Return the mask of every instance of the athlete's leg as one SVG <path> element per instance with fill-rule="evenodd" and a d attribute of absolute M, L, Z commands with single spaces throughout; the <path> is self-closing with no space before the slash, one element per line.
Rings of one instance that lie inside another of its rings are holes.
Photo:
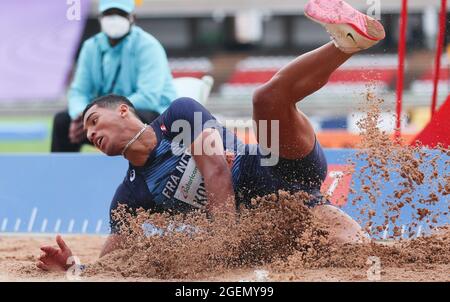
<path fill-rule="evenodd" d="M 328 226 L 330 231 L 329 238 L 331 241 L 336 242 L 341 244 L 346 243 L 365 243 L 370 242 L 370 238 L 368 234 L 364 232 L 358 223 L 351 217 L 343 211 L 335 206 L 329 205 L 318 205 L 312 209 L 313 214 L 322 222 Z"/>
<path fill-rule="evenodd" d="M 313 129 L 306 116 L 296 108 L 296 103 L 318 90 L 326 84 L 331 74 L 357 51 L 368 48 L 384 38 L 384 30 L 381 24 L 375 20 L 356 11 L 343 1 L 337 0 L 314 0 L 309 2 L 305 11 L 307 16 L 325 26 L 333 38 L 334 43 L 329 43 L 320 48 L 299 57 L 278 72 L 271 80 L 256 91 L 253 98 L 253 118 L 259 126 L 259 121 L 264 120 L 268 121 L 279 120 L 279 156 L 285 159 L 302 159 L 314 149 L 315 135 Z M 341 243 L 348 242 L 362 242 L 366 240 L 367 236 L 356 222 L 349 216 L 337 208 L 329 205 L 315 206 L 313 211 L 317 217 L 325 223 L 329 224 L 331 229 L 331 238 Z M 268 133 L 267 141 L 271 142 L 271 133 Z"/>
<path fill-rule="evenodd" d="M 287 159 L 299 159 L 309 154 L 313 149 L 315 141 L 315 133 L 307 117 L 295 107 L 297 102 L 316 91 L 326 84 L 330 75 L 351 56 L 336 48 L 332 42 L 322 47 L 299 57 L 276 74 L 273 79 L 259 89 L 254 97 L 254 107 L 253 112 L 255 121 L 278 119 L 280 124 L 279 143 L 280 157 Z M 369 240 L 366 234 L 352 218 L 336 207 L 328 205 L 321 205 L 313 208 L 313 212 L 317 218 L 330 227 L 330 240 L 340 243 L 361 243 Z"/>
<path fill-rule="evenodd" d="M 357 51 L 369 48 L 385 37 L 383 26 L 377 21 L 359 12 L 341 0 L 311 0 L 305 8 L 305 14 L 311 19 L 325 27 L 335 41 L 299 57 L 278 72 L 269 82 L 258 88 L 253 97 L 253 119 L 258 123 L 262 120 L 278 120 L 280 128 L 279 139 L 280 144 L 279 149 L 280 157 L 288 159 L 299 159 L 308 154 L 313 148 L 315 139 L 313 129 L 305 115 L 297 110 L 296 103 L 318 90 L 326 84 L 331 74 Z M 271 132 L 266 139 L 271 143 Z"/>
<path fill-rule="evenodd" d="M 279 120 L 279 143 L 280 157 L 290 159 L 296 159 L 301 158 L 308 154 L 312 150 L 315 140 L 315 135 L 312 127 L 307 117 L 301 112 L 297 110 L 296 103 L 318 90 L 326 84 L 331 74 L 352 56 L 339 50 L 331 42 L 315 50 L 300 56 L 278 72 L 269 82 L 258 88 L 253 97 L 253 118 L 258 125 L 260 120 L 264 120 L 268 121 L 275 120 Z M 268 137 L 268 142 L 271 141 L 269 132 Z"/>

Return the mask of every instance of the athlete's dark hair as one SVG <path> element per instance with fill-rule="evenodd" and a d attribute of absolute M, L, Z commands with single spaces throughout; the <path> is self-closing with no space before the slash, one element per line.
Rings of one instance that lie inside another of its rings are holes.
<path fill-rule="evenodd" d="M 122 104 L 126 104 L 130 107 L 130 111 L 136 116 L 136 111 L 134 105 L 125 97 L 113 94 L 109 94 L 98 98 L 92 101 L 84 110 L 82 114 L 82 119 L 84 120 L 85 115 L 88 110 L 95 105 L 96 105 L 101 108 L 106 108 L 115 109 Z"/>

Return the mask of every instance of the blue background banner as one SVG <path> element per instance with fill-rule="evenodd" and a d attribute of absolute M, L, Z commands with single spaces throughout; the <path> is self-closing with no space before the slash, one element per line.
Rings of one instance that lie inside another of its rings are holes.
<path fill-rule="evenodd" d="M 105 234 L 109 232 L 109 206 L 116 189 L 125 176 L 128 165 L 127 161 L 119 157 L 112 158 L 97 154 L 65 154 L 53 155 L 0 155 L 0 232 L 43 233 Z M 326 155 L 329 165 L 347 165 L 350 158 L 354 158 L 356 151 L 350 150 L 328 149 Z M 440 202 L 430 208 L 443 212 L 448 212 L 448 195 L 441 198 Z M 428 183 L 416 189 L 413 195 L 425 195 L 438 184 Z M 386 196 L 392 193 L 399 182 L 393 175 L 392 181 L 386 184 L 383 192 Z M 358 212 L 361 206 L 354 207 L 350 202 L 342 208 L 353 217 L 358 218 Z M 409 224 L 411 220 L 411 210 L 405 209 L 400 217 L 399 224 Z M 439 170 L 442 175 L 449 173 L 449 167 L 445 163 L 448 158 L 439 161 Z M 442 215 L 438 218 L 438 225 L 448 224 L 448 216 Z M 361 184 L 359 179 L 355 178 L 354 190 L 358 191 Z M 375 217 L 376 223 L 380 223 L 383 217 Z M 376 206 L 375 210 L 381 209 L 381 204 Z M 362 162 L 358 162 L 357 169 L 361 167 Z M 348 199 L 352 200 L 351 193 Z M 368 202 L 362 199 L 361 203 Z"/>

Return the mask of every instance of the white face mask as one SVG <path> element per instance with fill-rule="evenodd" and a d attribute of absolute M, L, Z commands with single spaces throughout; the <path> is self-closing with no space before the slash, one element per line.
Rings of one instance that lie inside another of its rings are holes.
<path fill-rule="evenodd" d="M 117 15 L 112 15 L 108 16 L 105 16 L 101 17 L 100 22 L 102 31 L 110 38 L 115 39 L 119 39 L 126 35 L 130 30 L 131 25 L 129 20 L 127 18 Z"/>

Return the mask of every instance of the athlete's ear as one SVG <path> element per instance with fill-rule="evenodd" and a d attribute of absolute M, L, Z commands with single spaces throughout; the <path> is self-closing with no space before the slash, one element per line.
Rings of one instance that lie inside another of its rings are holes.
<path fill-rule="evenodd" d="M 129 109 L 128 105 L 124 104 L 120 104 L 119 109 L 119 113 L 122 118 L 124 118 L 128 115 L 129 111 Z"/>

